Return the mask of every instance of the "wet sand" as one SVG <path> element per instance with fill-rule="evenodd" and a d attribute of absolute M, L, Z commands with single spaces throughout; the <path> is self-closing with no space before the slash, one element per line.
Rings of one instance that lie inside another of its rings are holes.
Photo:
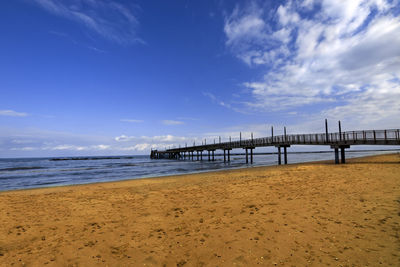
<path fill-rule="evenodd" d="M 349 164 L 336 166 L 330 162 L 309 163 L 284 166 L 261 167 L 168 177 L 74 186 L 4 192 L 0 193 L 0 266 L 91 266 L 95 265 L 114 266 L 253 266 L 261 264 L 267 266 L 400 266 L 400 154 L 395 154 L 348 160 Z"/>

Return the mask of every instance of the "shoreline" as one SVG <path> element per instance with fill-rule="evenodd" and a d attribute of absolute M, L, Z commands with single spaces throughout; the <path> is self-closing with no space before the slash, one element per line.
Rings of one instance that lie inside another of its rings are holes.
<path fill-rule="evenodd" d="M 0 195 L 3 193 L 18 191 L 35 190 L 57 188 L 68 187 L 87 186 L 99 184 L 116 183 L 123 182 L 127 182 L 146 179 L 165 179 L 178 177 L 183 176 L 195 175 L 200 174 L 211 174 L 230 171 L 246 169 L 263 168 L 268 168 L 290 166 L 295 166 L 303 164 L 318 164 L 325 163 L 330 164 L 331 162 L 334 166 L 334 160 L 317 160 L 315 161 L 311 161 L 291 163 L 279 165 L 261 165 L 253 166 L 250 164 L 247 166 L 234 167 L 226 169 L 213 170 L 209 170 L 176 174 L 171 174 L 163 176 L 147 176 L 135 178 L 129 178 L 121 180 L 109 181 L 104 181 L 98 182 L 73 184 L 59 185 L 55 185 L 39 187 L 27 188 L 16 189 L 6 190 L 0 190 Z M 387 153 L 371 155 L 357 157 L 347 158 L 346 160 L 346 164 L 350 163 L 354 159 L 359 159 L 373 157 L 383 155 L 395 155 L 400 154 L 400 151 L 395 153 Z"/>
<path fill-rule="evenodd" d="M 0 193 L 0 208 L 3 214 L 0 218 L 0 265 L 65 266 L 117 265 L 130 266 L 251 266 L 256 265 L 275 266 L 308 265 L 315 266 L 326 265 L 361 266 L 372 265 L 395 266 L 400 263 L 400 243 L 398 237 L 400 229 L 400 153 L 349 159 L 349 164 L 337 165 L 330 161 L 322 161 L 276 166 L 257 167 L 164 177 L 159 177 L 80 185 L 8 191 Z"/>

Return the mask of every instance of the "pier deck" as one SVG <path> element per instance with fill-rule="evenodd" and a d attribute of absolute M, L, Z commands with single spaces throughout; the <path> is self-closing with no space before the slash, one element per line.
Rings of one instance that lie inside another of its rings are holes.
<path fill-rule="evenodd" d="M 163 150 L 152 150 L 150 156 L 154 159 L 164 158 L 175 159 L 179 159 L 188 157 L 194 159 L 194 152 L 196 152 L 197 160 L 199 160 L 199 152 L 201 161 L 203 159 L 202 155 L 203 151 L 208 151 L 208 160 L 214 160 L 214 151 L 219 150 L 223 150 L 224 162 L 230 161 L 230 151 L 233 149 L 246 149 L 246 163 L 248 163 L 250 158 L 250 162 L 253 163 L 253 150 L 258 147 L 266 147 L 275 146 L 278 150 L 278 164 L 282 163 L 281 159 L 282 149 L 283 147 L 284 163 L 287 164 L 287 148 L 293 145 L 320 145 L 329 146 L 334 149 L 335 159 L 335 163 L 339 164 L 339 148 L 341 153 L 341 163 L 345 163 L 345 150 L 354 145 L 388 145 L 395 146 L 400 145 L 400 129 L 398 129 L 352 131 L 328 133 L 327 129 L 325 133 L 305 134 L 296 134 L 286 135 L 286 128 L 284 135 L 273 136 L 273 131 L 270 137 L 254 138 L 236 141 L 220 142 L 213 144 L 192 146 L 188 146 Z"/>

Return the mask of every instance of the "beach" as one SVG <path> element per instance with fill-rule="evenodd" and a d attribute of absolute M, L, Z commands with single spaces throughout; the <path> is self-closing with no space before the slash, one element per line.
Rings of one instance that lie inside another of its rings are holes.
<path fill-rule="evenodd" d="M 400 153 L 351 159 L 345 164 L 336 165 L 329 161 L 280 166 L 258 167 L 194 174 L 83 185 L 0 192 L 0 266 L 170 266 L 253 266 L 257 265 L 274 266 L 400 266 Z"/>

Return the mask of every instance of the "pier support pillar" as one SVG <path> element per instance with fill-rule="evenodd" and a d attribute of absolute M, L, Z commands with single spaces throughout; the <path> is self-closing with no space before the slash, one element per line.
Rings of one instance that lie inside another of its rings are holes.
<path fill-rule="evenodd" d="M 228 151 L 228 162 L 230 162 L 230 148 Z"/>
<path fill-rule="evenodd" d="M 210 161 L 210 151 L 208 149 L 208 161 Z"/>
<path fill-rule="evenodd" d="M 199 151 L 197 151 L 197 161 L 199 161 Z"/>
<path fill-rule="evenodd" d="M 281 165 L 282 164 L 281 155 L 281 147 L 283 147 L 284 164 L 288 164 L 287 153 L 287 148 L 291 146 L 287 144 L 283 144 L 285 145 L 279 145 L 275 146 L 278 148 L 278 165 Z"/>
<path fill-rule="evenodd" d="M 214 149 L 212 152 L 212 161 L 215 161 L 214 154 Z"/>
<path fill-rule="evenodd" d="M 250 152 L 250 164 L 253 164 L 253 151 L 254 147 L 247 147 L 245 148 L 246 152 L 246 164 L 248 164 L 249 162 L 249 152 Z M 247 150 L 251 150 L 249 151 Z"/>
<path fill-rule="evenodd" d="M 345 148 L 343 147 L 341 147 L 341 163 L 344 164 L 345 164 Z"/>
<path fill-rule="evenodd" d="M 278 146 L 278 165 L 281 165 L 281 148 L 282 147 Z"/>
<path fill-rule="evenodd" d="M 203 151 L 200 151 L 200 159 L 202 162 L 203 159 L 203 155 L 202 157 Z"/>
<path fill-rule="evenodd" d="M 331 148 L 334 149 L 335 157 L 335 164 L 339 164 L 340 163 L 344 164 L 346 160 L 345 159 L 345 149 L 351 148 L 350 147 L 350 145 L 331 145 Z M 339 162 L 339 150 L 340 148 L 340 152 L 341 162 Z"/>
<path fill-rule="evenodd" d="M 339 148 L 336 148 L 334 149 L 335 153 L 335 164 L 339 164 Z"/>
<path fill-rule="evenodd" d="M 288 163 L 287 158 L 287 148 L 285 145 L 284 150 L 284 164 L 286 165 Z"/>
<path fill-rule="evenodd" d="M 224 148 L 224 164 L 226 161 L 226 150 Z"/>
<path fill-rule="evenodd" d="M 192 151 L 191 155 L 192 153 L 192 162 L 194 159 L 194 151 Z"/>

